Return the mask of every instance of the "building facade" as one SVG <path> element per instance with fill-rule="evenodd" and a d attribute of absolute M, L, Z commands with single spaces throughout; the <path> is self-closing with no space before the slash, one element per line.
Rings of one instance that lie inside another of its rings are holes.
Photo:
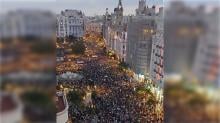
<path fill-rule="evenodd" d="M 108 13 L 108 9 L 106 9 L 106 13 L 104 17 L 103 32 L 103 37 L 104 37 L 107 48 L 109 50 L 115 53 L 120 61 L 124 62 L 126 59 L 126 51 L 127 33 L 127 25 L 124 20 L 125 20 L 123 14 L 123 8 L 121 0 L 119 0 L 118 6 L 114 9 L 114 13 L 110 14 Z"/>
<path fill-rule="evenodd" d="M 165 57 L 165 72 L 167 75 L 172 74 L 180 74 L 186 77 L 192 76 L 192 68 L 196 54 L 196 50 L 198 45 L 200 41 L 200 37 L 205 34 L 204 33 L 205 27 L 204 19 L 205 17 L 202 10 L 198 9 L 194 9 L 189 7 L 185 5 L 181 2 L 176 1 L 171 4 L 169 8 L 164 12 L 166 12 L 166 16 L 164 18 L 164 25 L 165 29 L 164 33 L 165 43 L 165 52 L 166 50 Z"/>
<path fill-rule="evenodd" d="M 126 62 L 129 64 L 130 68 L 134 71 L 135 75 L 136 78 L 140 79 L 144 79 L 144 76 L 150 76 L 150 68 L 151 56 L 153 36 L 155 33 L 155 28 L 156 24 L 153 17 L 150 16 L 146 17 L 142 17 L 134 16 L 128 24 L 128 34 L 127 53 Z"/>
<path fill-rule="evenodd" d="M 61 11 L 61 14 L 57 15 L 57 37 L 74 37 L 78 38 L 83 37 L 84 33 L 85 26 L 84 21 L 84 15 L 81 11 L 75 10 L 70 10 L 68 9 L 64 11 Z"/>
<path fill-rule="evenodd" d="M 156 6 L 152 6 L 150 9 L 147 5 L 146 7 L 146 0 L 139 0 L 139 4 L 137 9 L 136 10 L 136 15 L 139 16 L 144 16 L 149 15 L 147 16 L 152 16 L 156 14 Z"/>
<path fill-rule="evenodd" d="M 98 22 L 90 21 L 91 22 L 87 22 L 85 28 L 86 26 L 86 32 L 91 33 L 92 32 L 93 33 L 102 34 L 103 28 L 102 30 L 103 27 L 102 22 Z"/>
<path fill-rule="evenodd" d="M 160 88 L 163 88 L 164 74 L 164 31 L 163 14 L 163 8 L 160 8 L 159 11 L 158 17 L 156 18 L 155 19 L 157 25 L 156 28 L 155 34 L 152 39 L 153 40 L 152 45 L 151 58 L 150 71 L 150 75 L 151 79 L 158 84 Z"/>
<path fill-rule="evenodd" d="M 164 75 L 163 66 L 163 52 L 164 48 L 163 33 L 163 10 L 161 7 L 158 14 L 155 10 L 157 8 L 153 5 L 152 8 L 147 8 L 145 0 L 139 0 L 139 5 L 136 11 L 136 16 L 123 16 L 123 9 L 121 1 L 119 0 L 118 7 L 114 9 L 114 13 L 110 14 L 106 8 L 106 14 L 104 15 L 103 32 L 103 36 L 106 42 L 107 48 L 114 51 L 118 55 L 120 60 L 128 64 L 130 68 L 134 73 L 136 79 L 140 80 L 144 80 L 144 79 L 149 77 L 157 83 L 162 83 Z"/>
<path fill-rule="evenodd" d="M 164 53 L 163 28 L 163 7 L 159 8 L 159 12 L 157 14 L 155 10 L 157 6 L 152 6 L 152 8 L 148 8 L 148 6 L 146 6 L 146 0 L 139 0 L 139 5 L 137 9 L 136 10 L 136 16 L 131 16 L 129 20 L 128 26 L 127 49 L 127 54 L 126 61 L 134 72 L 135 74 L 135 78 L 136 78 L 141 81 L 147 78 L 149 78 L 162 87 L 164 75 L 164 70 L 163 72 L 164 67 L 163 63 Z"/>
<path fill-rule="evenodd" d="M 197 78 L 199 82 L 203 85 L 211 86 L 212 87 L 219 88 L 220 86 L 220 45 L 219 41 L 220 37 L 220 29 L 216 27 L 220 27 L 219 22 L 220 9 L 214 9 L 212 12 L 206 15 L 207 16 L 205 20 L 206 24 L 207 22 L 206 30 L 206 34 L 202 35 L 199 42 L 195 55 L 195 61 L 194 59 L 192 70 L 193 68 L 193 73 Z"/>

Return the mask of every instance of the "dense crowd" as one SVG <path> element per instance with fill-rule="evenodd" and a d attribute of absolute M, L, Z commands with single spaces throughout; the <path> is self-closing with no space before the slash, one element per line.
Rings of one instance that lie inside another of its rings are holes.
<path fill-rule="evenodd" d="M 116 74 L 114 69 L 106 65 L 101 65 L 96 61 L 89 61 L 83 70 L 84 79 L 70 83 L 73 84 L 77 84 L 77 87 L 82 89 L 85 88 L 85 85 L 105 86 L 107 88 L 111 90 L 111 93 L 96 96 L 93 100 L 95 107 L 94 112 L 89 108 L 82 109 L 76 106 L 70 106 L 70 112 L 71 116 L 75 122 L 90 122 L 95 121 L 93 122 L 110 123 L 120 123 L 118 122 L 127 123 L 131 123 L 142 122 L 146 123 L 151 122 L 155 123 L 155 122 L 159 123 L 163 121 L 162 115 L 156 116 L 155 109 L 155 105 L 147 105 L 146 103 L 139 99 L 134 90 L 130 85 L 129 78 L 124 74 Z M 124 84 L 124 82 L 128 84 Z"/>
<path fill-rule="evenodd" d="M 137 122 L 144 123 L 163 123 L 163 112 L 159 112 L 162 114 L 155 113 L 156 104 L 150 105 L 143 101 L 143 99 L 139 97 L 135 90 L 129 77 L 123 72 L 121 72 L 107 63 L 101 63 L 99 59 L 92 59 L 85 61 L 85 65 L 82 68 L 80 72 L 83 76 L 83 79 L 79 80 L 64 82 L 67 84 L 81 91 L 86 90 L 88 86 L 92 87 L 96 86 L 97 87 L 103 86 L 111 91 L 109 93 L 99 94 L 93 98 L 92 97 L 92 102 L 94 106 L 93 108 L 83 108 L 76 105 L 70 105 L 69 110 L 69 115 L 70 119 L 74 122 L 85 123 L 91 123 L 95 122 L 104 123 L 139 123 Z M 103 55 L 98 57 L 104 57 Z"/>

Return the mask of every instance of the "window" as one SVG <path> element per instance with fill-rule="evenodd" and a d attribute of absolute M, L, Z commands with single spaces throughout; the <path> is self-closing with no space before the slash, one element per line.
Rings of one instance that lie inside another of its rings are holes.
<path fill-rule="evenodd" d="M 151 31 L 152 34 L 154 32 L 152 28 Z"/>
<path fill-rule="evenodd" d="M 142 48 L 146 48 L 147 45 L 144 43 L 140 43 L 139 47 Z"/>

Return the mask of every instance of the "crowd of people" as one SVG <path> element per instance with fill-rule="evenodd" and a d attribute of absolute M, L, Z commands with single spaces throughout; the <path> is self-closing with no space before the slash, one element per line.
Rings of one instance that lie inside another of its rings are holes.
<path fill-rule="evenodd" d="M 99 58 L 90 59 L 86 61 L 84 65 L 81 69 L 79 73 L 83 75 L 83 78 L 79 80 L 65 82 L 65 84 L 72 86 L 77 90 L 84 91 L 88 90 L 88 86 L 92 88 L 93 91 L 96 91 L 96 88 L 101 87 L 108 88 L 106 89 L 111 90 L 107 93 L 102 94 L 98 94 L 92 98 L 92 103 L 93 107 L 89 107 L 83 108 L 73 104 L 69 105 L 69 115 L 70 119 L 74 122 L 93 123 L 91 122 L 97 123 L 95 122 L 102 123 L 163 123 L 163 111 L 159 112 L 159 115 L 156 111 L 156 104 L 149 105 L 141 98 L 138 95 L 134 88 L 133 83 L 130 79 L 126 74 L 126 73 L 119 70 L 114 67 L 106 61 L 106 63 L 101 62 L 105 56 L 99 56 Z"/>
<path fill-rule="evenodd" d="M 131 123 L 140 122 L 149 123 L 147 122 L 159 123 L 163 121 L 162 116 L 157 115 L 155 111 L 155 105 L 147 105 L 147 103 L 142 101 L 138 96 L 134 89 L 130 86 L 129 77 L 122 73 L 117 75 L 117 70 L 115 70 L 109 66 L 105 65 L 100 65 L 98 61 L 94 60 L 86 63 L 88 64 L 82 69 L 84 78 L 79 81 L 71 83 L 76 84 L 79 89 L 85 89 L 85 85 L 94 86 L 103 86 L 111 90 L 111 92 L 102 95 L 98 95 L 92 100 L 94 105 L 95 105 L 93 111 L 91 111 L 91 108 L 86 108 L 82 109 L 76 106 L 70 107 L 70 115 L 74 121 L 79 122 L 92 122 L 90 121 L 105 123 Z"/>

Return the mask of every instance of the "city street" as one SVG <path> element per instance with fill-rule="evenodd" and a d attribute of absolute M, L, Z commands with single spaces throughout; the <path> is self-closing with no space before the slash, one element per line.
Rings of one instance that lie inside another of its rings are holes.
<path fill-rule="evenodd" d="M 93 35 L 86 38 L 85 39 L 86 50 L 84 55 L 77 56 L 76 60 L 78 59 L 82 60 L 84 64 L 79 65 L 73 61 L 71 62 L 64 62 L 56 66 L 61 69 L 61 73 L 65 73 L 68 69 L 64 67 L 76 66 L 77 70 L 76 69 L 72 71 L 83 75 L 83 79 L 79 80 L 75 80 L 63 81 L 59 83 L 65 88 L 81 92 L 88 94 L 88 93 L 92 93 L 92 102 L 84 101 L 88 103 L 83 105 L 76 105 L 69 102 L 69 117 L 71 121 L 76 122 L 84 122 L 88 123 L 92 122 L 111 123 L 138 123 L 136 122 L 144 123 L 148 123 L 152 122 L 157 123 L 163 122 L 163 114 L 162 110 L 157 110 L 157 103 L 153 104 L 147 103 L 148 97 L 151 95 L 145 94 L 144 96 L 136 92 L 136 88 L 145 86 L 143 83 L 134 82 L 130 81 L 130 77 L 124 71 L 120 70 L 118 65 L 118 61 L 108 57 L 104 52 L 100 44 L 104 43 L 104 41 L 98 41 L 98 36 Z M 82 99 L 86 100 L 86 95 Z M 91 40 L 95 38 L 97 40 Z M 63 66 L 62 64 L 68 64 Z"/>

